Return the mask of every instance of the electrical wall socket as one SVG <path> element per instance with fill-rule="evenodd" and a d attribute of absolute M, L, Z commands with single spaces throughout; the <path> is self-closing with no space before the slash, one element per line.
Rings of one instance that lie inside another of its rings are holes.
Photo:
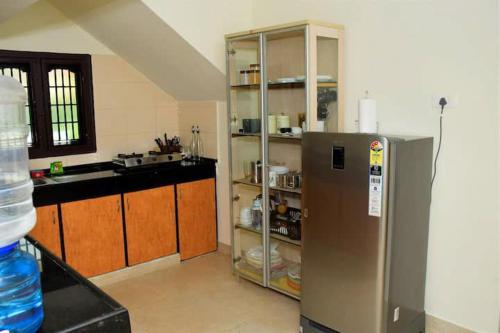
<path fill-rule="evenodd" d="M 399 321 L 400 308 L 398 307 L 396 308 L 395 308 L 393 317 L 393 321 L 395 322 Z"/>
<path fill-rule="evenodd" d="M 443 97 L 447 100 L 447 104 L 444 108 L 457 108 L 459 103 L 459 99 L 457 94 L 445 94 L 439 95 L 441 94 L 435 94 L 437 95 L 433 95 L 431 101 L 433 109 L 434 108 L 441 109 L 441 105 L 439 103 L 441 98 Z"/>

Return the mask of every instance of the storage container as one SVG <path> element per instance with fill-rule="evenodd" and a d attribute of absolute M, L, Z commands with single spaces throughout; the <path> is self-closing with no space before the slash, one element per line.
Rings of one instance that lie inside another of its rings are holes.
<path fill-rule="evenodd" d="M 9 77 L 4 76 L 0 76 L 0 189 L 30 180 L 29 171 L 29 160 L 27 146 L 28 129 L 25 110 L 26 96 L 25 90 L 19 82 Z"/>
<path fill-rule="evenodd" d="M 15 333 L 35 333 L 42 324 L 44 313 L 43 315 L 42 297 L 40 279 L 40 274 L 36 260 L 32 255 L 18 249 L 18 241 L 7 246 L 0 248 L 0 332 L 5 331 Z"/>
<path fill-rule="evenodd" d="M 260 70 L 254 69 L 252 69 L 248 71 L 248 78 L 249 84 L 260 84 Z"/>
<path fill-rule="evenodd" d="M 247 70 L 241 70 L 240 73 L 240 81 L 239 79 L 240 85 L 248 85 L 249 83 L 249 71 Z"/>
<path fill-rule="evenodd" d="M 32 198 L 32 194 L 34 186 L 32 180 L 28 180 L 23 183 L 8 187 L 0 188 L 0 206 L 6 205 L 18 202 L 27 200 Z M 2 163 L 0 160 L 0 164 Z"/>
<path fill-rule="evenodd" d="M 9 221 L 26 215 L 31 213 L 34 210 L 32 198 L 22 201 L 6 205 L 0 205 L 0 223 L 8 222 Z"/>
<path fill-rule="evenodd" d="M 34 228 L 36 221 L 36 212 L 34 208 L 32 208 L 27 214 L 14 218 L 4 221 L 0 221 L 0 247 L 5 246 L 22 238 Z M 0 280 L 2 277 L 0 271 Z"/>

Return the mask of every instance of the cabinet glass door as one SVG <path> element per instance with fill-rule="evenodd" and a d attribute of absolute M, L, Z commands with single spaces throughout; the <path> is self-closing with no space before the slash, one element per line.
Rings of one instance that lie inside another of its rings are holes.
<path fill-rule="evenodd" d="M 341 40 L 339 31 L 317 26 L 311 26 L 308 32 L 309 40 L 309 64 L 310 92 L 310 115 L 309 128 L 311 131 L 328 132 L 338 132 L 343 130 L 343 113 L 338 111 L 343 108 L 342 92 L 338 91 L 342 84 L 342 74 L 340 65 L 341 59 Z"/>
<path fill-rule="evenodd" d="M 338 45 L 338 39 L 321 36 L 317 36 L 316 40 L 317 82 L 317 117 L 318 123 L 317 130 L 327 132 L 338 132 L 339 114 L 338 91 L 337 91 L 339 75 L 338 70 L 338 56 L 339 52 Z"/>
<path fill-rule="evenodd" d="M 264 271 L 265 263 L 262 232 L 263 228 L 263 213 L 262 209 L 263 197 L 262 179 L 263 161 L 262 115 L 261 100 L 260 63 L 260 35 L 246 37 L 227 41 L 228 67 L 229 115 L 232 167 L 231 171 L 233 204 L 232 211 L 233 259 L 235 272 L 243 277 L 265 286 Z"/>
<path fill-rule="evenodd" d="M 266 93 L 267 128 L 265 138 L 268 145 L 266 164 L 269 186 L 266 192 L 269 199 L 269 210 L 267 228 L 268 244 L 268 286 L 294 297 L 300 297 L 300 261 L 301 245 L 300 241 L 301 225 L 301 192 L 300 188 L 301 172 L 301 145 L 302 131 L 307 129 L 306 78 L 306 42 L 305 27 L 265 33 L 265 68 L 267 76 Z"/>

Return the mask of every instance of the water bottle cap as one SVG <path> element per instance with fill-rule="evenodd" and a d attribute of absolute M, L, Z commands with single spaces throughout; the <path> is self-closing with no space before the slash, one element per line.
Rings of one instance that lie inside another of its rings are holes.
<path fill-rule="evenodd" d="M 0 256 L 2 256 L 12 251 L 19 243 L 19 241 L 17 241 L 13 243 L 4 247 L 1 247 L 0 250 Z"/>

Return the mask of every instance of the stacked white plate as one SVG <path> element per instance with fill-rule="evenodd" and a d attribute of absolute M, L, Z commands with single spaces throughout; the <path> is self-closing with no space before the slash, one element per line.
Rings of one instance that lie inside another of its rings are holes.
<path fill-rule="evenodd" d="M 244 226 L 251 226 L 252 224 L 252 218 L 251 211 L 250 207 L 243 207 L 240 211 L 240 224 L 242 224 Z"/>
<path fill-rule="evenodd" d="M 261 245 L 251 248 L 246 251 L 246 260 L 248 264 L 257 269 L 262 269 L 263 265 L 263 249 Z M 271 267 L 283 264 L 283 260 L 280 254 L 277 250 L 277 244 L 271 244 L 271 251 L 270 255 L 271 259 Z"/>

